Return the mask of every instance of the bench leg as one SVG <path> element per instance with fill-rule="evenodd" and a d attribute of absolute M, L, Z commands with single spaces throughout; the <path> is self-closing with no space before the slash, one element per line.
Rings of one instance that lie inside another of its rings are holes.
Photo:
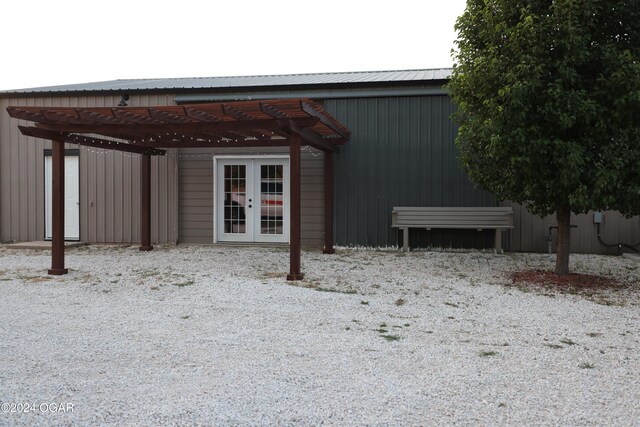
<path fill-rule="evenodd" d="M 409 228 L 407 227 L 405 228 L 403 228 L 403 252 L 409 252 Z"/>
<path fill-rule="evenodd" d="M 504 253 L 502 249 L 501 234 L 502 229 L 496 229 L 495 232 L 495 244 L 494 253 L 496 254 L 500 254 Z"/>

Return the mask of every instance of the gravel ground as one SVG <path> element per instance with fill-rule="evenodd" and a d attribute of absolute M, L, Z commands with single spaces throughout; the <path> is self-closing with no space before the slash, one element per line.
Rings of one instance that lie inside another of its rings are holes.
<path fill-rule="evenodd" d="M 572 255 L 572 269 L 585 273 L 615 276 L 632 285 L 625 288 L 583 293 L 510 287 L 509 271 L 553 267 L 549 255 L 433 252 L 402 252 L 343 249 L 336 255 L 303 252 L 304 281 L 294 286 L 282 280 L 288 265 L 288 251 L 280 249 L 201 246 L 164 246 L 143 254 L 134 247 L 84 247 L 67 251 L 68 276 L 48 277 L 49 252 L 19 251 L 0 246 L 0 403 L 35 404 L 28 413 L 0 413 L 0 425 L 440 425 L 640 425 L 640 264 L 620 257 Z M 73 404 L 73 412 L 46 412 L 41 403 Z"/>

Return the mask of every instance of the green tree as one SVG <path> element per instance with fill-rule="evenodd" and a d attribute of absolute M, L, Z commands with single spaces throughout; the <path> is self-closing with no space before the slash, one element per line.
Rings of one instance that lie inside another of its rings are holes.
<path fill-rule="evenodd" d="M 458 39 L 453 53 L 455 64 L 448 90 L 460 109 L 455 117 L 460 126 L 456 142 L 463 166 L 476 185 L 494 193 L 499 199 L 515 201 L 524 205 L 533 213 L 542 216 L 555 213 L 558 224 L 556 274 L 565 275 L 569 272 L 570 214 L 597 210 L 613 209 L 630 216 L 640 213 L 640 0 L 468 0 L 465 12 L 457 21 Z"/>

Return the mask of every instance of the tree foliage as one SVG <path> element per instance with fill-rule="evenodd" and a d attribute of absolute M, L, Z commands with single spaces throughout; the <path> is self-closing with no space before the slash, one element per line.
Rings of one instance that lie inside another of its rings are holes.
<path fill-rule="evenodd" d="M 545 215 L 564 209 L 576 213 L 597 209 L 614 209 L 629 215 L 640 214 L 640 0 L 468 0 L 465 12 L 457 21 L 458 36 L 454 70 L 448 89 L 459 108 L 456 118 L 461 126 L 456 141 L 464 167 L 473 181 L 504 200 L 508 199 L 526 205 L 534 214 Z"/>

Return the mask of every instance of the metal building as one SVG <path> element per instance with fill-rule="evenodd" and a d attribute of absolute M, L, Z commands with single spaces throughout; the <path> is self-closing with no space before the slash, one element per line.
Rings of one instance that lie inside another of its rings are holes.
<path fill-rule="evenodd" d="M 458 165 L 454 143 L 456 128 L 449 117 L 455 108 L 443 89 L 450 69 L 182 79 L 124 80 L 0 92 L 0 242 L 29 241 L 49 238 L 48 207 L 49 143 L 21 135 L 17 125 L 22 122 L 8 117 L 8 106 L 53 107 L 115 107 L 124 102 L 128 107 L 146 107 L 232 101 L 295 98 L 311 98 L 352 131 L 351 140 L 334 155 L 334 237 L 337 245 L 396 246 L 400 237 L 390 226 L 393 206 L 496 206 L 500 203 L 490 193 L 474 188 Z M 215 219 L 217 194 L 225 190 L 215 177 L 216 168 L 229 159 L 259 168 L 261 158 L 287 159 L 289 152 L 280 148 L 169 148 L 166 155 L 152 159 L 151 238 L 153 242 L 211 243 L 221 241 Z M 140 240 L 139 162 L 136 155 L 68 144 L 67 150 L 69 178 L 68 205 L 68 238 L 91 242 L 136 242 Z M 303 246 L 322 247 L 324 232 L 324 153 L 313 148 L 304 147 L 301 171 L 301 229 Z M 513 251 L 547 251 L 554 218 L 536 218 L 520 207 L 514 206 L 514 229 L 508 233 L 507 248 Z M 412 247 L 492 247 L 493 233 L 470 230 L 421 230 L 411 234 Z M 638 243 L 640 239 L 640 220 L 606 211 L 599 239 L 606 243 Z M 617 251 L 600 244 L 592 215 L 575 216 L 571 251 L 596 253 Z"/>

